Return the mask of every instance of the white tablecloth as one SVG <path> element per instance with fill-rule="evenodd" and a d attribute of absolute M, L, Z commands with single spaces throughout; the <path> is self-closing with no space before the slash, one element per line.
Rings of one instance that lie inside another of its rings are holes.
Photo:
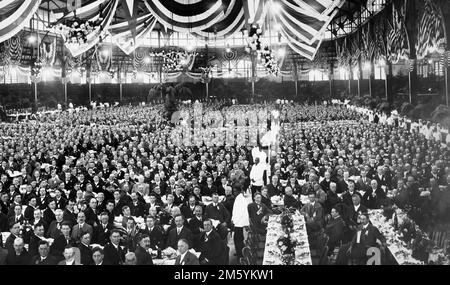
<path fill-rule="evenodd" d="M 370 220 L 374 226 L 378 228 L 381 234 L 383 234 L 386 239 L 387 246 L 399 265 L 415 264 L 416 265 L 423 265 L 424 263 L 412 257 L 412 250 L 408 249 L 404 241 L 400 240 L 398 233 L 394 229 L 392 221 L 387 221 L 385 216 L 383 216 L 383 210 L 369 210 Z M 400 209 L 397 209 L 397 215 L 398 223 L 401 224 L 403 219 L 405 215 Z"/>
<path fill-rule="evenodd" d="M 266 241 L 263 261 L 263 265 L 282 265 L 280 250 L 277 245 L 278 240 L 284 233 L 281 226 L 280 219 L 280 215 L 274 215 L 269 218 L 267 229 Z M 312 265 L 312 262 L 305 221 L 303 216 L 298 212 L 293 215 L 294 227 L 294 232 L 290 235 L 297 240 L 298 244 L 295 250 L 295 265 Z"/>

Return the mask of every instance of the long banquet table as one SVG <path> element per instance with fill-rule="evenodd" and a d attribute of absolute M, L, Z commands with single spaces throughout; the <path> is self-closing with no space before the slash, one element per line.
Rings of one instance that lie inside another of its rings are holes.
<path fill-rule="evenodd" d="M 371 222 L 374 226 L 378 228 L 381 234 L 383 234 L 386 239 L 387 246 L 389 250 L 399 265 L 424 265 L 425 263 L 412 257 L 412 250 L 408 248 L 405 242 L 400 239 L 400 233 L 394 229 L 393 223 L 393 219 L 387 220 L 383 214 L 383 210 L 370 210 L 369 213 Z M 445 255 L 443 249 L 439 248 L 435 248 L 431 251 L 429 261 L 435 261 L 439 256 L 443 260 L 441 264 L 449 264 L 449 260 Z M 400 209 L 396 209 L 396 213 L 399 226 L 407 216 L 405 212 Z M 416 224 L 416 231 L 418 227 Z"/>
<path fill-rule="evenodd" d="M 267 229 L 266 241 L 263 261 L 263 265 L 282 265 L 281 257 L 281 253 L 277 245 L 277 240 L 284 234 L 282 230 L 280 219 L 280 215 L 274 215 L 269 218 Z M 312 262 L 305 220 L 303 216 L 298 211 L 293 215 L 294 227 L 294 232 L 290 235 L 297 240 L 298 244 L 295 250 L 295 265 L 312 265 Z"/>

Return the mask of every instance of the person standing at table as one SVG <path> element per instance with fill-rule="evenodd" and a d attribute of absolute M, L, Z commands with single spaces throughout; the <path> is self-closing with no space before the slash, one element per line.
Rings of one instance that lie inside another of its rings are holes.
<path fill-rule="evenodd" d="M 250 174 L 251 186 L 252 194 L 257 193 L 255 192 L 260 192 L 264 183 L 264 176 L 266 171 L 266 167 L 265 163 L 261 163 L 259 157 L 255 157 L 255 163 L 252 167 Z"/>
<path fill-rule="evenodd" d="M 205 217 L 208 219 L 212 219 L 216 220 L 220 222 L 217 226 L 216 228 L 218 232 L 222 239 L 226 239 L 226 238 L 228 234 L 228 227 L 227 221 L 229 221 L 230 217 L 230 215 L 228 211 L 222 203 L 219 203 L 219 197 L 217 193 L 213 193 L 212 196 L 212 203 L 207 206 L 205 212 Z"/>
<path fill-rule="evenodd" d="M 188 249 L 189 249 L 189 245 L 187 240 L 185 239 L 180 239 L 178 242 L 178 252 L 181 254 L 176 257 L 175 261 L 175 265 L 199 265 L 199 260 L 195 254 L 191 253 Z"/>
<path fill-rule="evenodd" d="M 236 198 L 234 202 L 232 216 L 232 222 L 234 226 L 234 231 L 233 238 L 236 251 L 235 255 L 239 258 L 242 257 L 242 250 L 245 246 L 244 241 L 244 235 L 243 231 L 244 227 L 248 227 L 250 225 L 249 218 L 249 214 L 248 207 L 250 200 L 249 194 L 242 190 Z"/>

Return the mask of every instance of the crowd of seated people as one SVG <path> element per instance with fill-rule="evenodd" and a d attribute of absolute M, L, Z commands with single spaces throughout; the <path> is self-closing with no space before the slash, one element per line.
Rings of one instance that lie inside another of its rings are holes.
<path fill-rule="evenodd" d="M 231 231 L 238 258 L 244 245 L 244 229 L 248 227 L 264 236 L 268 216 L 274 212 L 271 197 L 282 196 L 286 206 L 298 210 L 305 215 L 309 237 L 313 241 L 317 233 L 325 231 L 334 247 L 353 241 L 364 224 L 359 214 L 394 203 L 410 212 L 418 221 L 445 220 L 450 216 L 450 181 L 449 154 L 446 148 L 417 134 L 392 126 L 374 124 L 361 119 L 360 115 L 341 106 L 273 105 L 259 106 L 270 110 L 281 107 L 281 129 L 278 152 L 270 160 L 270 166 L 252 155 L 252 148 L 245 146 L 198 147 L 176 146 L 170 140 L 171 124 L 162 119 L 162 105 L 150 107 L 121 107 L 68 113 L 64 112 L 41 117 L 34 121 L 0 125 L 0 231 L 10 233 L 5 243 L 0 245 L 0 264 L 87 264 L 91 265 L 150 264 L 168 247 L 178 250 L 177 264 L 228 264 L 228 240 Z M 225 112 L 243 112 L 252 106 L 225 107 Z M 309 203 L 302 204 L 300 195 L 308 195 Z M 204 111 L 215 110 L 216 106 L 208 106 Z M 352 124 L 340 120 L 355 120 Z M 188 249 L 199 253 L 198 257 Z"/>

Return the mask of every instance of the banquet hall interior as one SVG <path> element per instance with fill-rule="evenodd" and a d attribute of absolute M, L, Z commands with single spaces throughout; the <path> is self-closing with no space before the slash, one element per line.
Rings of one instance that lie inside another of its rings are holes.
<path fill-rule="evenodd" d="M 0 265 L 243 265 L 450 265 L 450 75 L 450 0 L 21 0 L 1 0 L 0 13 Z"/>

